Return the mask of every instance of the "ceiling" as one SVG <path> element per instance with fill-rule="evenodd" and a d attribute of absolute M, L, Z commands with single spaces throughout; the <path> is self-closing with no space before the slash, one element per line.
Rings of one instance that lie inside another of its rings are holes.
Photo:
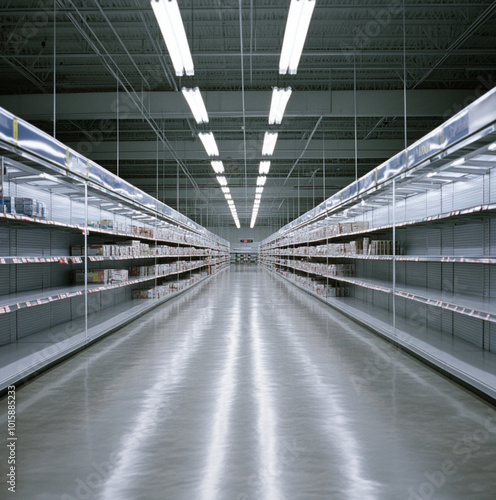
<path fill-rule="evenodd" d="M 317 0 L 297 75 L 278 75 L 278 64 L 290 0 L 178 0 L 195 67 L 194 77 L 176 77 L 149 0 L 3 0 L 0 15 L 0 106 L 31 122 L 77 150 L 200 223 L 209 226 L 234 226 L 234 221 L 197 132 L 213 131 L 242 227 L 250 224 L 264 131 L 280 132 L 261 203 L 256 225 L 277 229 L 353 181 L 418 139 L 496 84 L 496 1 Z M 282 124 L 268 126 L 271 87 L 292 87 L 293 91 Z M 180 91 L 181 87 L 200 87 L 210 118 L 209 124 L 197 125 Z"/>

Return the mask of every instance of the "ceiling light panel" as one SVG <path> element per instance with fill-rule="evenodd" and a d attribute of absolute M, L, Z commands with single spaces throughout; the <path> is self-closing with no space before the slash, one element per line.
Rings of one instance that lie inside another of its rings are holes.
<path fill-rule="evenodd" d="M 284 74 L 288 73 L 292 75 L 296 74 L 313 12 L 315 5 L 315 0 L 291 0 L 285 31 L 279 66 L 279 73 Z"/>
<path fill-rule="evenodd" d="M 198 135 L 203 144 L 203 145 L 208 156 L 219 156 L 219 151 L 216 143 L 215 138 L 212 132 L 200 132 Z"/>
<path fill-rule="evenodd" d="M 257 179 L 257 186 L 264 186 L 264 185 L 266 181 L 266 177 L 264 176 L 259 176 Z"/>
<path fill-rule="evenodd" d="M 209 117 L 200 91 L 198 87 L 193 88 L 189 88 L 183 87 L 181 90 L 192 112 L 195 119 L 198 124 L 207 123 L 209 122 Z"/>
<path fill-rule="evenodd" d="M 259 174 L 262 175 L 266 175 L 269 173 L 271 162 L 269 161 L 261 161 L 260 163 L 259 170 Z"/>
<path fill-rule="evenodd" d="M 277 140 L 278 136 L 277 132 L 272 133 L 270 132 L 265 132 L 264 137 L 264 139 L 262 149 L 262 155 L 264 156 L 268 156 L 273 154 Z"/>
<path fill-rule="evenodd" d="M 164 39 L 175 70 L 176 76 L 182 76 L 185 74 L 189 76 L 194 75 L 194 66 L 189 46 L 179 8 L 176 0 L 151 0 L 151 6 L 155 15 Z"/>
<path fill-rule="evenodd" d="M 212 161 L 211 164 L 213 169 L 216 174 L 220 174 L 224 173 L 224 169 L 223 162 L 221 161 Z"/>
<path fill-rule="evenodd" d="M 292 91 L 291 87 L 283 88 L 274 87 L 273 89 L 270 109 L 269 116 L 269 124 L 280 124 L 284 115 L 285 109 L 291 95 Z"/>

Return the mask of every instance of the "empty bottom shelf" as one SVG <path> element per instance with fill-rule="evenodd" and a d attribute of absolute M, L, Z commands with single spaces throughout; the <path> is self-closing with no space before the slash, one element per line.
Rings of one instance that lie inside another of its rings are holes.
<path fill-rule="evenodd" d="M 215 275 L 207 277 L 187 288 L 178 291 L 160 299 L 138 299 L 127 301 L 122 303 L 91 314 L 88 318 L 87 332 L 85 318 L 81 317 L 75 320 L 22 338 L 12 343 L 0 347 L 0 392 L 5 390 L 8 386 L 25 381 L 34 376 L 73 353 L 85 347 L 100 338 L 111 333 L 146 313 L 152 309 L 205 282 Z"/>
<path fill-rule="evenodd" d="M 397 345 L 450 377 L 467 386 L 484 397 L 496 402 L 496 354 L 483 349 L 466 341 L 438 332 L 428 330 L 423 332 L 402 318 L 397 318 L 394 326 L 391 314 L 355 298 L 325 298 L 297 283 L 287 279 L 264 266 L 274 276 L 283 281 L 294 285 L 327 304 L 333 307 Z"/>

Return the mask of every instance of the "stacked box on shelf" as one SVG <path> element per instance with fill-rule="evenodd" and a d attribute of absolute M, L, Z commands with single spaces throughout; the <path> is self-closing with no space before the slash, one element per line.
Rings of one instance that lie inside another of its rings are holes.
<path fill-rule="evenodd" d="M 1 197 L 0 200 L 0 212 L 12 214 L 15 213 L 15 200 L 14 198 L 14 202 L 12 197 Z"/>
<path fill-rule="evenodd" d="M 363 241 L 361 240 L 356 240 L 345 244 L 345 254 L 362 254 L 363 252 Z"/>
<path fill-rule="evenodd" d="M 3 197 L 3 202 L 0 200 L 3 212 L 7 213 L 24 215 L 32 217 L 46 218 L 46 205 L 32 198 L 20 197 Z"/>
<path fill-rule="evenodd" d="M 177 280 L 159 285 L 150 288 L 138 290 L 133 290 L 132 295 L 132 299 L 159 299 L 168 295 L 174 292 L 176 292 L 192 285 L 196 282 L 206 277 L 207 273 L 206 272 L 202 272 L 182 280 Z"/>
<path fill-rule="evenodd" d="M 128 270 L 124 269 L 102 269 L 98 270 L 89 270 L 87 274 L 87 283 L 110 284 L 115 284 L 124 282 L 128 281 Z M 84 270 L 77 270 L 74 272 L 75 280 L 75 284 L 83 284 L 85 275 Z"/>
<path fill-rule="evenodd" d="M 393 255 L 393 247 L 392 240 L 372 240 L 368 246 L 368 255 Z M 400 249 L 399 242 L 396 242 L 396 254 L 400 254 Z"/>

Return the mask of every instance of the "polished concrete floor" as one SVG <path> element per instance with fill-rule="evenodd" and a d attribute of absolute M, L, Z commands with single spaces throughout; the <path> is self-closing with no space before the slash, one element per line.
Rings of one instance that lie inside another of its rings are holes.
<path fill-rule="evenodd" d="M 441 499 L 496 499 L 496 410 L 481 400 L 298 289 L 253 266 L 232 266 L 230 270 L 163 306 L 35 379 L 17 391 L 17 498 L 25 500 L 85 499 L 116 500 L 360 500 Z M 0 422 L 6 433 L 6 399 L 1 401 Z M 5 480 L 1 482 L 0 498 L 10 498 Z M 5 479 L 7 451 L 4 447 L 0 468 Z"/>

